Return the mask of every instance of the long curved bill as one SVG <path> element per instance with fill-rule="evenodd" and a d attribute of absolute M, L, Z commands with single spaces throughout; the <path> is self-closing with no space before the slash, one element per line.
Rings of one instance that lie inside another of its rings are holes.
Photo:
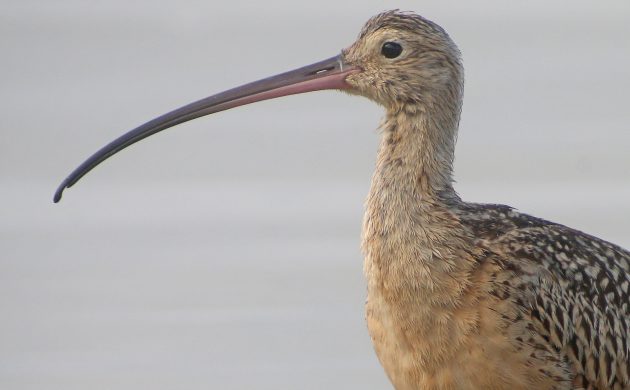
<path fill-rule="evenodd" d="M 221 111 L 255 102 L 283 96 L 313 91 L 329 89 L 347 89 L 351 87 L 344 80 L 349 74 L 357 72 L 358 68 L 345 65 L 341 55 L 339 55 L 316 63 L 291 71 L 257 81 L 202 99 L 165 114 L 146 123 L 126 133 L 100 149 L 78 167 L 60 184 L 54 195 L 54 203 L 59 202 L 65 189 L 69 188 L 92 169 L 111 156 L 125 148 L 151 135 L 190 120 Z"/>

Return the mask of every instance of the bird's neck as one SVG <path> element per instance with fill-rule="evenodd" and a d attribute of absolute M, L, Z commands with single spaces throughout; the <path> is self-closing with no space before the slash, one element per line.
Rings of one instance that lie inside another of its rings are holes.
<path fill-rule="evenodd" d="M 366 258 L 366 272 L 369 281 L 378 284 L 386 280 L 392 285 L 405 289 L 409 283 L 427 292 L 444 289 L 434 283 L 453 283 L 452 273 L 466 273 L 471 267 L 468 255 L 461 253 L 466 250 L 467 239 L 458 219 L 452 211 L 461 202 L 452 186 L 452 165 L 457 121 L 440 121 L 421 112 L 411 113 L 402 111 L 388 114 L 382 126 L 383 134 L 378 154 L 376 169 L 367 201 L 363 232 L 363 247 Z M 419 280 L 416 272 L 424 273 L 427 278 Z M 444 296 L 438 299 L 451 301 L 452 297 Z M 460 279 L 465 284 L 466 277 Z"/>
<path fill-rule="evenodd" d="M 388 188 L 396 192 L 390 195 L 398 197 L 400 201 L 411 202 L 426 201 L 451 203 L 458 200 L 452 185 L 452 176 L 455 142 L 458 123 L 458 115 L 442 116 L 422 110 L 403 108 L 395 112 L 388 112 L 381 126 L 382 136 L 377 158 L 376 171 L 373 178 L 372 190 L 382 191 Z"/>

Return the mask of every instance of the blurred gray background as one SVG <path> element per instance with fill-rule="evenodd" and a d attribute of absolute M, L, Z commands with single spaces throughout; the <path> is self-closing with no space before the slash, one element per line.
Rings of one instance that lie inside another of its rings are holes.
<path fill-rule="evenodd" d="M 332 56 L 353 41 L 365 20 L 388 8 L 414 10 L 444 26 L 461 48 L 467 72 L 466 94 L 456 158 L 457 190 L 467 200 L 504 203 L 630 247 L 630 9 L 629 1 L 398 1 L 253 2 L 112 0 L 106 2 L 3 0 L 0 15 L 0 188 L 0 389 L 391 389 L 374 355 L 363 319 L 364 286 L 359 240 L 363 201 L 368 189 L 378 137 L 375 131 L 382 109 L 365 100 L 333 92 L 320 92 L 264 102 L 197 120 L 145 140 L 104 163 L 65 194 L 62 204 L 52 205 L 53 190 L 68 173 L 93 152 L 127 130 L 173 108 L 227 88 Z"/>

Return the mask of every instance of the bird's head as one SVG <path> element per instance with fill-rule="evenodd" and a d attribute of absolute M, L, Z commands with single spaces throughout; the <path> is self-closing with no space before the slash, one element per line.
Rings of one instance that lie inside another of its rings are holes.
<path fill-rule="evenodd" d="M 54 202 L 59 201 L 65 188 L 69 188 L 87 173 L 103 161 L 119 151 L 151 135 L 184 122 L 203 116 L 258 101 L 294 94 L 327 89 L 337 89 L 365 96 L 384 106 L 390 112 L 405 110 L 407 113 L 437 106 L 458 117 L 461 100 L 463 73 L 457 48 L 442 28 L 416 14 L 397 11 L 388 11 L 371 18 L 363 28 L 356 42 L 336 56 L 298 69 L 247 84 L 200 100 L 165 114 L 130 131 L 100 149 L 77 168 L 61 183 L 54 196 Z"/>
<path fill-rule="evenodd" d="M 453 98 L 459 99 L 462 92 L 463 72 L 459 51 L 446 32 L 438 25 L 414 13 L 396 11 L 382 13 L 370 19 L 363 28 L 356 42 L 342 52 L 341 58 L 347 64 L 361 70 L 347 76 L 345 80 L 352 88 L 347 91 L 365 96 L 389 109 L 397 110 L 403 107 L 419 107 L 436 104 L 436 99 L 445 96 L 449 101 Z"/>

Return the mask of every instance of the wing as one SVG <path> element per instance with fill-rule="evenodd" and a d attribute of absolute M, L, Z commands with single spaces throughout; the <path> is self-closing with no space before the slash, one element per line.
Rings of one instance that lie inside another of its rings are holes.
<path fill-rule="evenodd" d="M 469 209 L 462 213 L 465 223 L 478 237 L 482 237 L 483 245 L 502 258 L 514 277 L 506 281 L 512 292 L 512 297 L 525 307 L 538 333 L 569 360 L 576 375 L 576 386 L 580 381 L 583 388 L 606 389 L 630 389 L 630 322 L 628 305 L 630 300 L 630 253 L 620 247 L 568 227 L 519 213 L 506 206 L 492 205 L 468 205 Z"/>

